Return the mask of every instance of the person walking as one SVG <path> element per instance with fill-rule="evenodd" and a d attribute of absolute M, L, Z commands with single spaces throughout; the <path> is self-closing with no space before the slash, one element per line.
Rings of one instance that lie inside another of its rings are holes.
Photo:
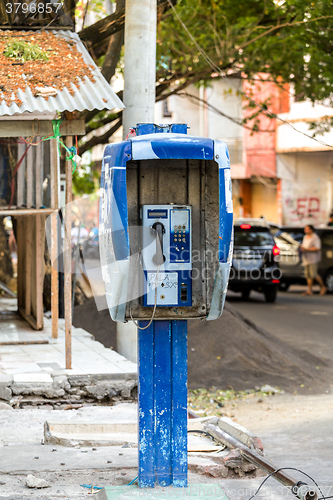
<path fill-rule="evenodd" d="M 302 253 L 302 263 L 305 268 L 305 276 L 307 280 L 307 291 L 301 295 L 313 295 L 312 288 L 314 279 L 318 282 L 321 288 L 320 295 L 324 295 L 327 291 L 327 288 L 325 286 L 321 277 L 318 273 L 318 265 L 321 259 L 321 241 L 319 237 L 315 232 L 313 225 L 307 225 L 304 229 L 305 237 L 304 235 L 300 249 Z"/>

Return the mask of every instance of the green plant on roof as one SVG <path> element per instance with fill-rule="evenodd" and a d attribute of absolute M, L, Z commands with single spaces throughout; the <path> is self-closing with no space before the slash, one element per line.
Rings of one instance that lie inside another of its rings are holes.
<path fill-rule="evenodd" d="M 49 59 L 47 53 L 41 49 L 36 45 L 29 42 L 18 40 L 10 39 L 6 42 L 6 46 L 3 54 L 7 57 L 22 61 L 23 62 L 33 60 L 37 60 L 48 61 Z"/>

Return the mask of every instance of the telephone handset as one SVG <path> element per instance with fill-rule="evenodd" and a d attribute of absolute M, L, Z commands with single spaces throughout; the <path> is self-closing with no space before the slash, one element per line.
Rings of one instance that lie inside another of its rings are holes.
<path fill-rule="evenodd" d="M 155 305 L 155 300 L 157 306 L 192 306 L 192 286 L 191 282 L 192 260 L 192 239 L 191 216 L 191 206 L 185 205 L 143 205 L 142 210 L 143 237 L 142 242 L 142 256 L 144 276 L 143 305 L 151 307 Z"/>

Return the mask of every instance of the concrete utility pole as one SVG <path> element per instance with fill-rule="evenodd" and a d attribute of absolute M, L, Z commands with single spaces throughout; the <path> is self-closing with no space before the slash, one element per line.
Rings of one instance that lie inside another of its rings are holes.
<path fill-rule="evenodd" d="M 150 123 L 154 122 L 155 89 L 156 75 L 156 30 L 157 8 L 157 0 L 126 0 L 125 17 L 125 40 L 124 97 L 123 101 L 125 105 L 123 113 L 123 139 L 125 139 L 131 127 L 135 126 L 139 122 L 146 123 Z"/>
<path fill-rule="evenodd" d="M 125 107 L 123 114 L 123 140 L 127 136 L 131 128 L 138 123 L 154 123 L 156 68 L 156 33 L 157 11 L 157 0 L 126 0 L 125 15 L 125 56 L 124 79 L 124 96 L 123 100 Z M 137 327 L 132 323 L 117 323 L 117 346 L 118 352 L 133 362 L 137 362 Z"/>

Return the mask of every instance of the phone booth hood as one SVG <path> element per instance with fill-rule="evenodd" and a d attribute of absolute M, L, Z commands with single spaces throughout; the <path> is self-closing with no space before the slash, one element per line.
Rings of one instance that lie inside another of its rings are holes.
<path fill-rule="evenodd" d="M 152 307 L 145 307 L 142 303 L 141 279 L 142 275 L 142 207 L 148 205 L 160 206 L 171 205 L 178 207 L 191 206 L 191 235 L 193 264 L 192 275 L 192 304 L 186 307 L 174 306 L 156 308 L 155 319 L 197 319 L 214 320 L 221 316 L 225 301 L 233 247 L 233 211 L 229 154 L 226 143 L 205 138 L 186 135 L 187 125 L 170 125 L 168 133 L 161 133 L 162 128 L 142 123 L 141 134 L 121 142 L 106 146 L 103 159 L 101 177 L 100 222 L 99 228 L 101 267 L 108 306 L 113 320 L 123 322 L 133 318 L 139 320 L 149 320 L 152 314 Z M 144 133 L 152 130 L 156 133 Z"/>

